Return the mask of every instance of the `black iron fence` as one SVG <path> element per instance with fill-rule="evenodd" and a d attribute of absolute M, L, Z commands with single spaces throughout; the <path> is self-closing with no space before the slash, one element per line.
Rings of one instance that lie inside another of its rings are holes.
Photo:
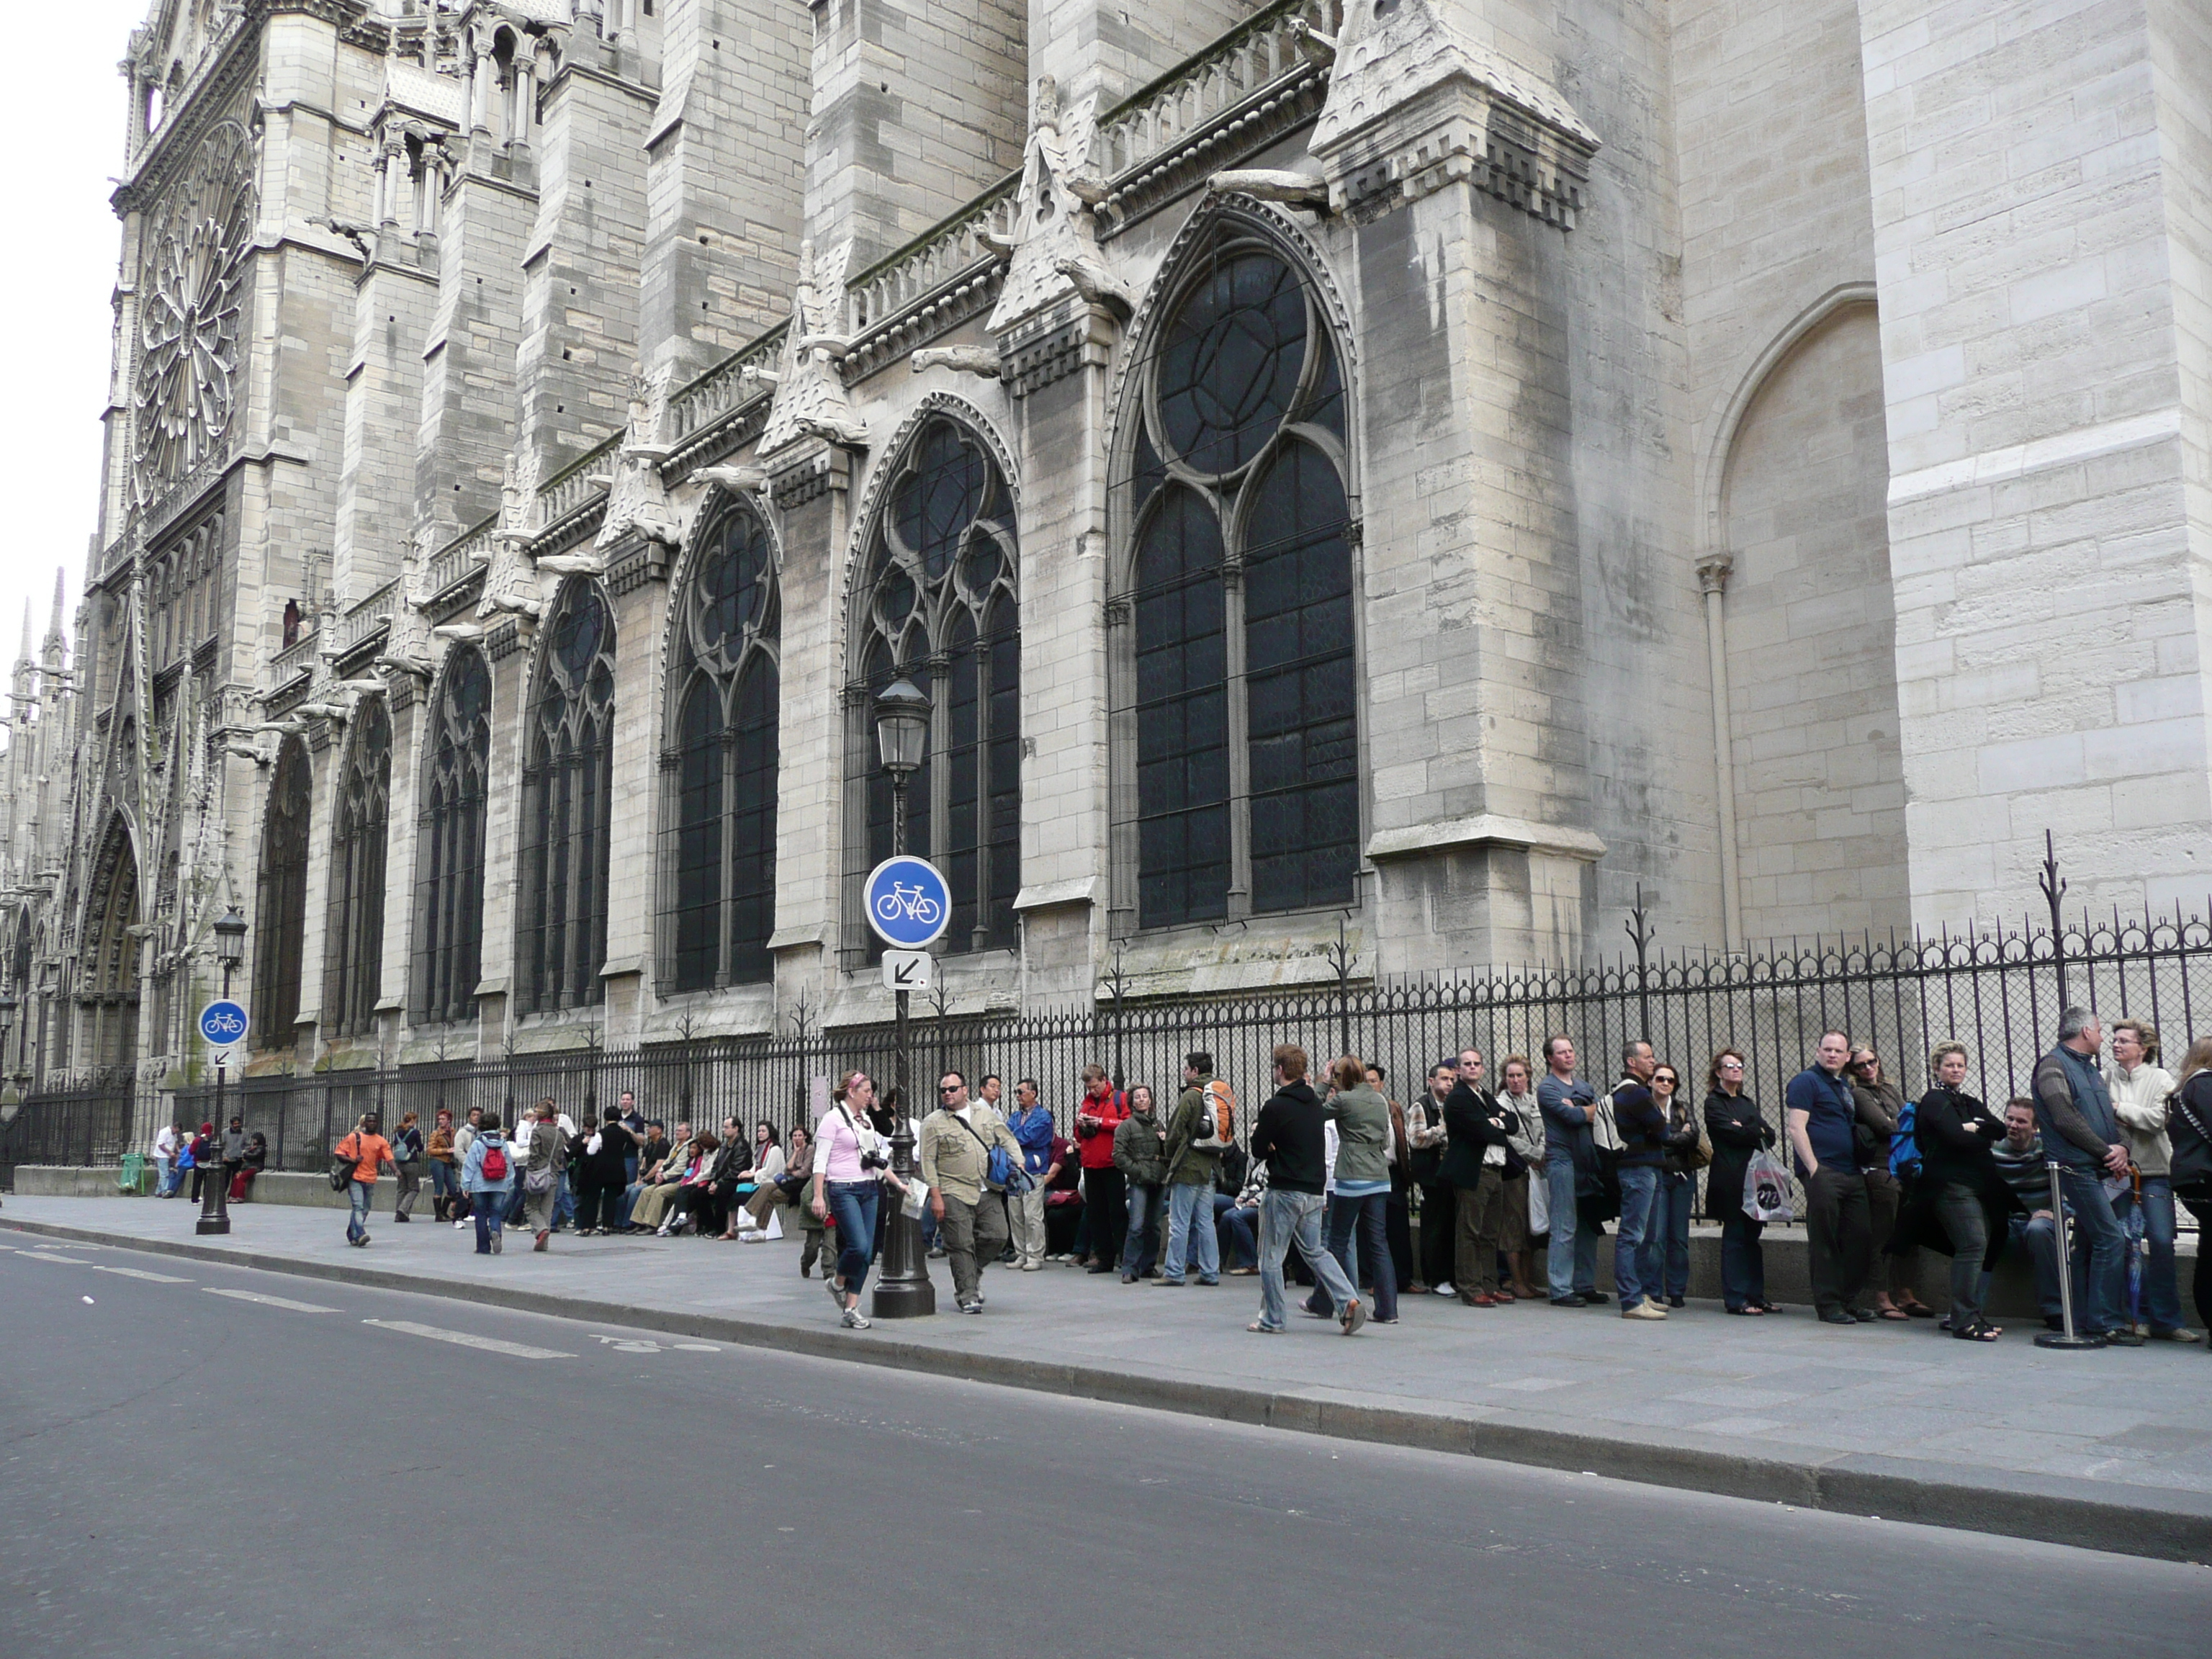
<path fill-rule="evenodd" d="M 1881 941 L 1822 941 L 1733 957 L 1653 953 L 1639 921 L 1631 928 L 1637 956 L 1583 969 L 1309 985 L 1268 996 L 1141 1000 L 1117 996 L 1111 975 L 1093 1006 L 1060 1012 L 944 1017 L 923 1004 L 914 1024 L 912 1080 L 927 1106 L 942 1069 L 1036 1079 L 1063 1125 L 1070 1119 L 1087 1062 L 1171 1097 L 1187 1050 L 1205 1049 L 1240 1093 L 1247 1121 L 1266 1095 L 1273 1046 L 1295 1042 L 1320 1062 L 1346 1051 L 1385 1066 L 1395 1097 L 1413 1094 L 1427 1066 L 1471 1042 L 1486 1052 L 1495 1082 L 1508 1054 L 1537 1055 L 1553 1032 L 1573 1038 L 1586 1075 L 1610 1082 L 1626 1041 L 1647 1036 L 1699 1099 L 1711 1057 L 1725 1044 L 1747 1054 L 1750 1091 L 1778 1124 L 1783 1090 L 1830 1026 L 1878 1048 L 1893 1079 L 1912 1095 L 1926 1087 L 1926 1053 L 1939 1040 L 1964 1042 L 1974 1060 L 1971 1086 L 1995 1105 L 2027 1091 L 2034 1060 L 2051 1046 L 2058 1014 L 2068 1001 L 2150 1020 L 2162 1033 L 2165 1064 L 2177 1071 L 2191 1034 L 2212 1034 L 2212 923 L 2176 916 Z M 249 1079 L 228 1090 L 228 1106 L 269 1138 L 271 1168 L 321 1170 L 329 1147 L 364 1110 L 377 1109 L 389 1126 L 410 1109 L 429 1124 L 439 1109 L 514 1110 L 549 1097 L 577 1118 L 631 1090 L 647 1117 L 717 1127 L 730 1116 L 788 1126 L 811 1117 L 813 1082 L 858 1066 L 887 1085 L 897 1074 L 890 1028 L 869 1026 L 755 1038 L 655 1043 L 636 1050 L 575 1049 L 481 1061 Z M 1 1162 L 89 1164 L 112 1161 L 131 1137 L 128 1096 L 108 1093 L 33 1097 L 0 1141 Z M 195 1124 L 215 1115 L 211 1089 L 167 1097 L 175 1121 Z"/>

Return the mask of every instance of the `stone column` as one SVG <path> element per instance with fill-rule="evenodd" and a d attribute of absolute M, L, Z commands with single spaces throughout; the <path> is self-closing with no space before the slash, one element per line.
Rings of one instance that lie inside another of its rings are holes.
<path fill-rule="evenodd" d="M 1720 836 L 1720 861 L 1724 942 L 1729 952 L 1742 949 L 1730 699 L 1727 671 L 1724 591 L 1733 568 L 1733 557 L 1719 553 L 1700 561 L 1697 569 L 1705 610 Z"/>
<path fill-rule="evenodd" d="M 1328 99 L 1311 138 L 1335 211 L 1352 221 L 1359 319 L 1356 501 L 1367 695 L 1364 736 L 1370 783 L 1368 857 L 1374 863 L 1384 971 L 1578 960 L 1603 845 L 1593 832 L 1582 691 L 1581 559 L 1574 494 L 1565 291 L 1572 228 L 1596 138 L 1558 93 L 1474 47 L 1430 0 L 1404 0 L 1386 19 L 1367 6 L 1348 7 Z"/>
<path fill-rule="evenodd" d="M 2202 905 L 2212 801 L 2206 642 L 2212 640 L 2212 283 L 2205 276 L 2212 222 L 2202 185 L 2212 161 L 2201 95 L 2212 46 L 2200 6 L 2177 0 L 2041 6 L 1995 28 L 1987 13 L 1921 0 L 1860 0 L 1889 465 L 1888 522 L 1912 920 L 1923 927 L 2040 911 L 2035 871 L 2053 830 L 2076 907 Z"/>

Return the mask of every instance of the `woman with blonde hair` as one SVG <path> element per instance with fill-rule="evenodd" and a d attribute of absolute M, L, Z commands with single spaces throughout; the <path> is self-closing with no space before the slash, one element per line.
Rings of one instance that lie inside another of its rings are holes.
<path fill-rule="evenodd" d="M 2212 1234 L 2212 1037 L 2200 1037 L 2191 1044 L 2182 1065 L 2179 1085 L 2170 1103 L 2171 1179 L 2176 1199 L 2187 1207 L 2198 1224 L 2200 1243 Z M 2212 1273 L 2205 1272 L 2201 1251 L 2194 1279 L 2194 1303 L 2201 1323 L 2212 1332 Z"/>

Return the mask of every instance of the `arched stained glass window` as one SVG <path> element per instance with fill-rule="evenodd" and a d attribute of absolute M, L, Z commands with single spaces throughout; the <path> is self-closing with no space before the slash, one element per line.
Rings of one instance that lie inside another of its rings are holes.
<path fill-rule="evenodd" d="M 669 745 L 662 755 L 669 795 L 662 860 L 661 984 L 665 991 L 690 991 L 768 981 L 773 975 L 768 944 L 774 932 L 780 710 L 778 647 L 780 607 L 774 550 L 767 528 L 748 500 L 732 497 L 708 521 L 678 603 L 670 681 Z"/>
<path fill-rule="evenodd" d="M 381 988 L 392 729 L 384 699 L 377 697 L 363 701 L 353 725 L 346 769 L 340 779 L 330 879 L 325 1024 L 334 1036 L 359 1036 L 371 1031 Z"/>
<path fill-rule="evenodd" d="M 1020 889 L 1019 629 L 1017 604 L 1018 554 L 1012 494 L 996 462 L 978 435 L 951 418 L 935 415 L 922 424 L 899 459 L 855 591 L 848 744 L 862 830 L 851 858 L 854 903 L 865 872 L 892 853 L 893 795 L 874 732 L 873 697 L 901 675 L 913 680 L 932 701 L 932 733 L 924 763 L 908 782 L 907 850 L 928 857 L 945 872 L 953 896 L 944 948 L 952 952 L 1015 946 L 1018 933 L 1013 902 Z M 868 955 L 880 951 L 868 933 Z"/>
<path fill-rule="evenodd" d="M 1134 800 L 1114 807 L 1133 854 L 1136 922 L 1149 927 L 1350 902 L 1360 855 L 1352 580 L 1341 377 L 1322 316 L 1298 276 L 1269 244 L 1225 226 L 1175 295 L 1139 389 L 1138 423 L 1119 493 L 1133 540 L 1115 619 L 1129 632 L 1116 642 L 1116 728 L 1133 752 Z"/>
<path fill-rule="evenodd" d="M 294 1042 L 300 1005 L 313 772 L 307 746 L 300 738 L 285 738 L 275 768 L 265 809 L 260 851 L 256 914 L 256 946 L 252 1012 L 253 1045 L 264 1048 L 289 1047 Z"/>
<path fill-rule="evenodd" d="M 426 774 L 418 835 L 416 1017 L 422 1022 L 455 1021 L 471 1015 L 480 975 L 487 772 L 489 755 L 491 687 L 488 665 L 480 651 L 463 646 L 451 654 L 426 727 Z"/>
<path fill-rule="evenodd" d="M 606 936 L 615 650 L 613 617 L 594 582 L 572 576 L 556 597 L 531 702 L 520 813 L 520 951 L 523 1009 L 534 1013 L 599 1002 Z"/>

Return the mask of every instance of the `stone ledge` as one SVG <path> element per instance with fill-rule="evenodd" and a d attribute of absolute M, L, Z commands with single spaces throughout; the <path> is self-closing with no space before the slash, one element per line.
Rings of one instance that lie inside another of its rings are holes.
<path fill-rule="evenodd" d="M 1592 862 L 1602 858 L 1607 849 L 1604 842 L 1592 832 L 1492 814 L 1480 815 L 1376 832 L 1370 839 L 1365 853 L 1370 861 L 1382 861 L 1458 848 L 1498 845 Z"/>

